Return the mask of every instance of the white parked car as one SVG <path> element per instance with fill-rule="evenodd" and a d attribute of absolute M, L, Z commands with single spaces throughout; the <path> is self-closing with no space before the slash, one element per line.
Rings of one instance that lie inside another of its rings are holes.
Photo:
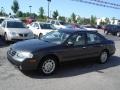
<path fill-rule="evenodd" d="M 56 29 L 63 29 L 67 27 L 65 27 L 66 23 L 65 22 L 58 20 L 48 20 L 47 23 L 49 23 L 53 24 Z"/>
<path fill-rule="evenodd" d="M 41 36 L 46 34 L 52 31 L 56 30 L 54 26 L 53 25 L 49 23 L 37 22 L 33 22 L 29 27 L 29 28 L 33 33 L 36 37 L 41 37 Z"/>
<path fill-rule="evenodd" d="M 3 35 L 6 41 L 21 40 L 30 39 L 34 38 L 34 36 L 32 32 L 30 32 L 32 31 L 27 28 L 26 27 L 23 23 L 22 21 L 17 20 L 13 20 L 9 19 L 11 20 L 7 19 L 9 20 L 4 20 L 1 25 L 0 30 L 0 34 L 2 37 Z"/>
<path fill-rule="evenodd" d="M 89 31 L 93 31 L 97 32 L 97 29 L 95 27 L 88 25 L 84 25 L 80 27 Z"/>

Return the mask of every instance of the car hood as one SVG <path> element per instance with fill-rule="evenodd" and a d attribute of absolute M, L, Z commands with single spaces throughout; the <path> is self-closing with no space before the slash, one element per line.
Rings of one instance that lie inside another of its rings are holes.
<path fill-rule="evenodd" d="M 31 32 L 29 29 L 25 28 L 7 28 L 9 32 L 22 33 L 27 33 Z"/>
<path fill-rule="evenodd" d="M 12 45 L 11 48 L 17 51 L 23 51 L 32 52 L 40 50 L 48 47 L 54 46 L 57 44 L 49 42 L 37 39 L 30 39 L 32 40 L 27 40 L 18 42 Z"/>

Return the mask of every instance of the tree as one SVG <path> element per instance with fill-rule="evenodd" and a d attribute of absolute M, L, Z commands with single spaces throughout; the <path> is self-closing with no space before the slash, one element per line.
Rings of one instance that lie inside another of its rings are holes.
<path fill-rule="evenodd" d="M 100 23 L 100 25 L 105 25 L 107 23 L 101 20 Z"/>
<path fill-rule="evenodd" d="M 72 13 L 71 18 L 72 22 L 75 23 L 76 21 L 76 17 L 75 13 Z"/>
<path fill-rule="evenodd" d="M 13 3 L 13 5 L 11 7 L 12 11 L 16 14 L 17 13 L 19 9 L 19 5 L 17 0 L 14 0 Z"/>
<path fill-rule="evenodd" d="M 109 18 L 105 18 L 105 22 L 107 24 L 105 25 L 110 24 L 110 22 Z"/>
<path fill-rule="evenodd" d="M 112 24 L 115 24 L 115 17 L 113 17 L 112 20 Z"/>
<path fill-rule="evenodd" d="M 15 14 L 19 17 L 23 17 L 23 12 L 21 11 L 19 11 Z"/>
<path fill-rule="evenodd" d="M 67 22 L 70 23 L 71 23 L 71 18 L 67 18 Z"/>
<path fill-rule="evenodd" d="M 44 11 L 43 7 L 40 7 L 39 10 L 39 17 L 42 19 L 44 19 Z"/>
<path fill-rule="evenodd" d="M 59 18 L 58 19 L 65 22 L 66 20 L 64 16 L 59 16 Z"/>
<path fill-rule="evenodd" d="M 84 18 L 84 22 L 83 22 L 85 25 L 90 24 L 90 19 L 88 18 Z"/>
<path fill-rule="evenodd" d="M 94 26 L 97 24 L 96 21 L 96 17 L 92 15 L 91 16 L 90 23 L 93 27 Z"/>
<path fill-rule="evenodd" d="M 54 19 L 58 19 L 56 18 L 60 15 L 59 14 L 57 10 L 55 11 L 53 11 L 53 15 L 52 15 Z"/>
<path fill-rule="evenodd" d="M 81 21 L 81 20 L 80 16 L 79 18 L 78 16 L 77 20 L 76 20 L 79 25 Z"/>

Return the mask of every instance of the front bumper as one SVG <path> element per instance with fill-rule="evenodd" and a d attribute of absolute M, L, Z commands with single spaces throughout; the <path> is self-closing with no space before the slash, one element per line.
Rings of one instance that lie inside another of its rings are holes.
<path fill-rule="evenodd" d="M 20 36 L 10 36 L 12 35 L 8 36 L 8 40 L 10 41 L 19 40 L 23 40 L 34 39 L 34 35 L 32 36 L 26 36 L 28 37 Z"/>
<path fill-rule="evenodd" d="M 35 59 L 26 59 L 22 62 L 16 60 L 12 58 L 12 57 L 7 51 L 7 59 L 15 66 L 16 66 L 22 70 L 36 70 L 39 64 L 40 63 L 36 60 L 36 62 L 33 63 L 33 61 L 31 64 L 30 60 L 35 60 Z"/>

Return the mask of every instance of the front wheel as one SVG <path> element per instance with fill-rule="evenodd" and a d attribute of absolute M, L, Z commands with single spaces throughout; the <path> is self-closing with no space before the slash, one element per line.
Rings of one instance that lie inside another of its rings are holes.
<path fill-rule="evenodd" d="M 99 58 L 99 62 L 103 64 L 104 63 L 106 63 L 108 59 L 108 52 L 106 51 L 102 51 Z"/>
<path fill-rule="evenodd" d="M 43 35 L 41 32 L 39 35 L 39 37 L 40 39 Z"/>
<path fill-rule="evenodd" d="M 4 40 L 7 44 L 9 42 L 7 34 L 5 32 L 4 36 Z"/>
<path fill-rule="evenodd" d="M 57 62 L 55 58 L 49 57 L 47 57 L 43 59 L 40 64 L 38 68 L 38 71 L 43 74 L 45 75 L 49 75 L 53 74 L 56 70 L 57 66 Z"/>

